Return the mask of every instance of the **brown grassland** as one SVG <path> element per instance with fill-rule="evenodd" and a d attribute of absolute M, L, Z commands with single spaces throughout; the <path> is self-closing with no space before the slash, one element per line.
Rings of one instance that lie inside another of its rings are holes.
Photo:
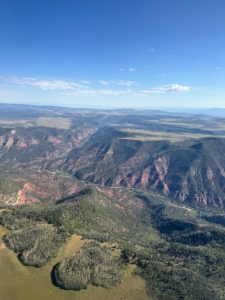
<path fill-rule="evenodd" d="M 36 121 L 36 125 L 39 126 L 49 127 L 53 128 L 64 129 L 70 129 L 71 123 L 70 119 L 61 117 L 39 117 Z"/>
<path fill-rule="evenodd" d="M 8 127 L 12 128 L 19 127 L 27 127 L 34 126 L 34 123 L 31 122 L 27 120 L 8 120 L 0 119 L 0 127 L 4 127 L 8 128 Z"/>

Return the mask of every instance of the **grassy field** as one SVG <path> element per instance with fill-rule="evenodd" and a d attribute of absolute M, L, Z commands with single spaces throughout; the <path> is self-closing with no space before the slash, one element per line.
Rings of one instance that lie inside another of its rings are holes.
<path fill-rule="evenodd" d="M 147 123 L 158 125 L 159 124 L 170 125 L 177 126 L 194 129 L 194 128 L 198 129 L 211 130 L 215 131 L 218 130 L 224 130 L 225 128 L 224 118 L 216 118 L 208 116 L 204 116 L 198 115 L 198 117 L 196 118 L 192 116 L 186 117 L 179 115 L 181 116 L 177 116 L 177 118 L 161 118 L 157 120 L 147 120 Z"/>
<path fill-rule="evenodd" d="M 66 129 L 70 129 L 71 123 L 70 119 L 61 117 L 39 117 L 36 122 L 36 125 L 39 126 L 49 127 L 53 128 Z"/>
<path fill-rule="evenodd" d="M 32 267 L 27 267 L 21 264 L 17 258 L 17 254 L 2 245 L 0 251 L 0 283 L 1 299 L 8 300 L 54 300 L 73 300 L 106 300 L 151 300 L 146 294 L 145 285 L 145 281 L 138 276 L 131 274 L 136 266 L 132 265 L 129 266 L 126 277 L 123 283 L 109 290 L 100 287 L 88 286 L 87 290 L 82 290 L 78 292 L 61 290 L 53 285 L 52 284 L 50 275 L 53 265 L 75 252 L 79 251 L 86 241 L 81 239 L 82 238 L 74 234 L 69 241 L 60 252 L 58 256 L 51 261 L 52 262 L 40 269 Z M 0 226 L 0 237 L 6 233 L 6 230 Z"/>
<path fill-rule="evenodd" d="M 33 126 L 36 124 L 34 123 L 33 123 L 27 120 L 8 120 L 0 119 L 0 127 L 4 127 L 8 128 L 8 127 L 12 128 L 19 127 L 28 127 Z"/>
<path fill-rule="evenodd" d="M 128 128 L 130 129 L 121 129 L 121 131 L 131 134 L 133 135 L 122 139 L 127 139 L 145 141 L 170 140 L 168 141 L 172 142 L 176 142 L 183 141 L 189 139 L 198 139 L 208 137 L 210 137 L 210 135 L 197 134 L 183 133 L 178 133 L 162 132 L 150 131 L 146 130 L 132 129 Z"/>
<path fill-rule="evenodd" d="M 176 125 L 192 128 L 202 128 L 200 129 L 204 128 L 204 124 L 188 123 L 187 121 L 186 123 L 181 121 L 182 120 L 172 119 L 163 119 L 161 120 L 156 122 L 153 120 L 148 120 L 149 123 L 156 124 L 174 125 L 178 126 Z"/>

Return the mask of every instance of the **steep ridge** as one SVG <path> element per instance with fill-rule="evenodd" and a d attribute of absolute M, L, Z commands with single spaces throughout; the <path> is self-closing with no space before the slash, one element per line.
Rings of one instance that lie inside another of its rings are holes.
<path fill-rule="evenodd" d="M 4 167 L 0 167 L 1 172 L 0 175 L 0 200 L 7 204 L 12 205 L 28 204 L 33 202 L 50 203 L 54 202 L 64 197 L 66 197 L 84 188 L 85 184 L 67 176 L 64 176 L 53 172 L 51 173 L 44 170 L 42 171 L 37 171 L 29 170 L 21 168 L 15 168 L 13 173 L 10 168 Z"/>
<path fill-rule="evenodd" d="M 54 128 L 41 127 L 21 128 L 12 129 L 8 128 L 0 128 L 0 164 L 4 165 L 10 162 L 28 165 L 32 166 L 43 161 L 50 159 L 55 158 L 72 149 L 78 146 L 95 131 L 93 128 L 85 126 L 76 129 L 70 130 L 62 130 Z"/>
<path fill-rule="evenodd" d="M 30 127 L 4 128 L 0 128 L 0 200 L 10 205 L 23 204 L 35 202 L 53 202 L 65 196 L 69 195 L 79 189 L 72 179 L 63 176 L 59 176 L 54 172 L 47 172 L 43 170 L 46 164 L 52 159 L 62 157 L 72 149 L 80 146 L 95 131 L 94 127 L 84 124 L 70 130 L 63 130 L 54 128 L 40 127 Z"/>
<path fill-rule="evenodd" d="M 54 168 L 58 168 L 73 175 L 80 180 L 84 180 L 98 184 L 116 187 L 120 186 L 130 188 L 144 188 L 159 191 L 166 195 L 187 203 L 198 206 L 210 206 L 223 208 L 225 204 L 225 161 L 223 153 L 225 146 L 225 140 L 222 138 L 205 138 L 197 140 L 188 140 L 184 142 L 171 143 L 168 141 L 139 141 L 129 139 L 129 135 L 114 128 L 103 128 L 93 135 L 90 139 L 82 148 L 71 151 L 66 158 L 56 161 L 49 167 Z"/>

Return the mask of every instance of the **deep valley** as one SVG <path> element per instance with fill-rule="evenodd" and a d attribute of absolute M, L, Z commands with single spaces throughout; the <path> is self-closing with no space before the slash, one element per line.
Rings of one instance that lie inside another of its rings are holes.
<path fill-rule="evenodd" d="M 19 279 L 19 273 L 30 274 L 30 283 L 40 277 L 47 278 L 48 287 L 44 287 L 44 291 L 50 290 L 55 299 L 63 299 L 64 295 L 76 299 L 181 299 L 185 300 L 210 299 L 224 299 L 225 273 L 225 160 L 224 156 L 225 144 L 225 118 L 205 115 L 171 113 L 160 111 L 141 111 L 129 109 L 113 110 L 96 110 L 0 104 L 0 220 L 2 241 L 0 247 L 5 259 L 0 259 L 0 269 L 9 269 L 17 274 L 18 285 L 14 283 L 13 291 L 25 285 Z M 23 299 L 40 299 L 29 291 Z M 2 284 L 3 294 L 7 295 L 8 285 Z M 5 277 L 7 281 L 9 277 L 8 270 Z M 40 285 L 45 283 L 40 278 Z M 3 272 L 0 281 L 4 280 Z M 13 300 L 12 294 L 8 299 Z"/>

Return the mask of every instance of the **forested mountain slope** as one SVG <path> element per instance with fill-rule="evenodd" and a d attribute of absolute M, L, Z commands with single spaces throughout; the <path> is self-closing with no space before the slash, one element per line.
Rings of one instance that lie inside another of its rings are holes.
<path fill-rule="evenodd" d="M 75 233 L 81 235 L 87 239 L 98 241 L 100 244 L 88 244 L 77 254 L 72 255 L 53 267 L 52 273 L 53 283 L 61 288 L 79 290 L 84 288 L 89 284 L 110 288 L 122 281 L 125 275 L 125 271 L 129 264 L 136 264 L 136 273 L 145 279 L 147 292 L 151 299 L 181 299 L 189 300 L 198 299 L 224 299 L 224 267 L 225 258 L 223 249 L 225 244 L 225 231 L 223 226 L 217 225 L 207 215 L 199 214 L 193 210 L 177 206 L 169 201 L 164 197 L 152 192 L 145 193 L 136 191 L 113 188 L 107 188 L 91 185 L 72 195 L 59 201 L 55 205 L 37 204 L 30 205 L 8 206 L 1 205 L 0 218 L 0 223 L 11 231 L 3 238 L 5 245 L 14 250 L 18 255 L 19 260 L 25 265 L 40 267 L 48 264 L 51 259 L 56 256 L 65 242 Z M 110 258 L 110 253 L 118 251 L 116 255 Z"/>

